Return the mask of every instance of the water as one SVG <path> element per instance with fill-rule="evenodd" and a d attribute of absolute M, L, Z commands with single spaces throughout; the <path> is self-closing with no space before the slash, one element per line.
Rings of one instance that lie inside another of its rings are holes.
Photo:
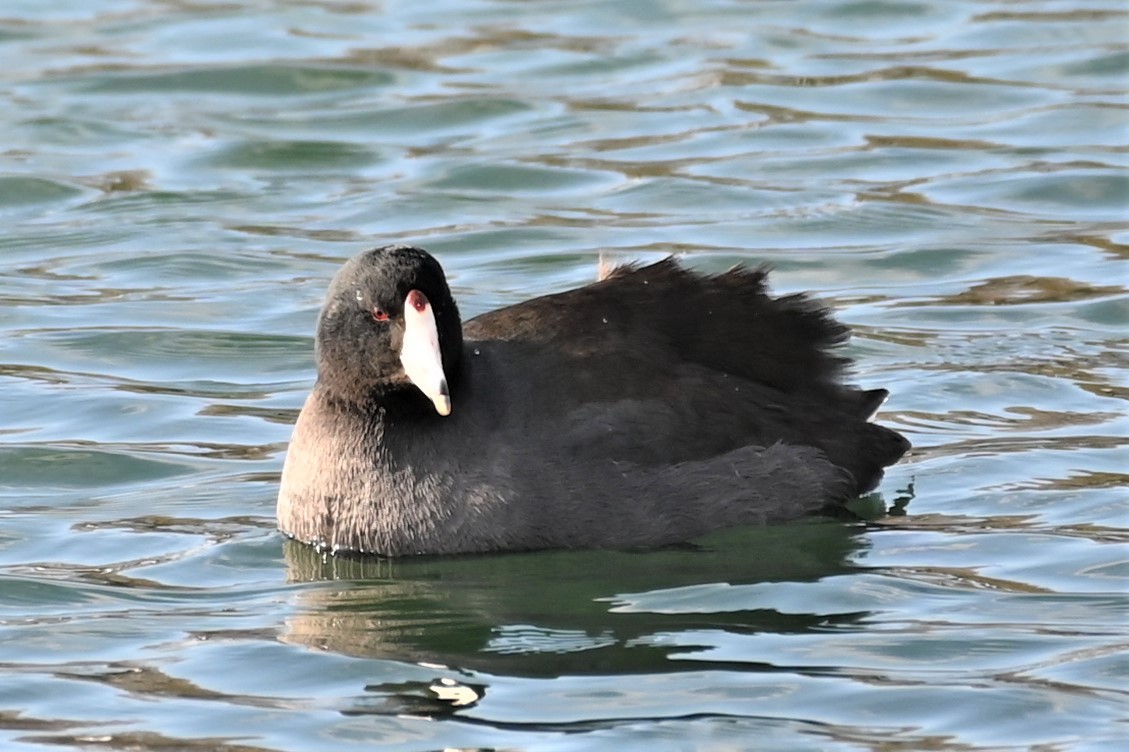
<path fill-rule="evenodd" d="M 1129 18 L 1120 2 L 846 2 L 207 2 L 7 0 L 0 12 L 0 744 L 4 749 L 417 750 L 449 748 L 564 749 L 1108 749 L 1122 737 L 1126 715 L 1127 275 L 1126 103 Z M 770 261 L 777 291 L 813 290 L 856 328 L 857 381 L 894 392 L 881 417 L 911 437 L 916 450 L 889 474 L 879 502 L 906 511 L 866 527 L 826 523 L 727 532 L 692 549 L 651 553 L 580 552 L 388 562 L 322 558 L 273 532 L 273 504 L 289 427 L 312 381 L 312 329 L 325 283 L 345 257 L 393 240 L 420 243 L 442 258 L 465 314 L 591 281 L 601 249 L 617 260 L 651 260 L 676 252 L 697 269 Z"/>

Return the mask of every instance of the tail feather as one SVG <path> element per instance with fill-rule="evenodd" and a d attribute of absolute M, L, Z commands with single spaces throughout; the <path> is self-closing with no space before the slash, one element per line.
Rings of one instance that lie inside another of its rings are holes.
<path fill-rule="evenodd" d="M 884 426 L 870 423 L 865 426 L 860 443 L 856 448 L 856 459 L 848 468 L 856 480 L 856 493 L 861 495 L 870 491 L 877 487 L 883 477 L 885 468 L 897 462 L 911 447 L 910 442 L 897 432 Z"/>
<path fill-rule="evenodd" d="M 865 391 L 859 393 L 860 400 L 857 406 L 857 416 L 870 422 L 876 415 L 878 411 L 888 398 L 889 394 L 888 390 L 879 388 Z"/>

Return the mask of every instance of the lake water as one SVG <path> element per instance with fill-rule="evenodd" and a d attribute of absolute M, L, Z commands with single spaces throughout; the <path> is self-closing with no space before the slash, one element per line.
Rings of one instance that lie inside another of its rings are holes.
<path fill-rule="evenodd" d="M 0 740 L 3 750 L 650 750 L 1093 750 L 1113 748 L 1129 717 L 1126 615 L 1129 355 L 1129 172 L 1129 20 L 1123 3 L 882 0 L 830 2 L 537 2 L 5 0 L 0 9 Z M 412 241 L 443 261 L 466 315 L 591 281 L 601 250 L 616 260 L 652 260 L 677 252 L 690 267 L 717 272 L 737 262 L 774 264 L 777 292 L 814 291 L 854 327 L 857 382 L 893 391 L 881 417 L 916 444 L 871 501 L 897 512 L 868 526 L 822 522 L 721 534 L 693 549 L 647 553 L 577 552 L 399 561 L 324 558 L 274 532 L 274 500 L 290 426 L 313 380 L 312 327 L 327 281 L 344 259 L 372 245 Z"/>

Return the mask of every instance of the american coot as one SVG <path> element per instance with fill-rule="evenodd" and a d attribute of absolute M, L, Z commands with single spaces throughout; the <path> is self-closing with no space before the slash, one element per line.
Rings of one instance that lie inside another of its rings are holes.
<path fill-rule="evenodd" d="M 713 277 L 692 273 L 670 259 L 647 266 L 624 266 L 590 286 L 534 299 L 480 316 L 463 325 L 439 263 L 423 249 L 400 245 L 363 252 L 346 263 L 331 284 L 316 333 L 317 382 L 298 418 L 283 471 L 278 503 L 279 527 L 288 535 L 324 548 L 396 556 L 558 548 L 640 548 L 675 544 L 727 526 L 776 523 L 834 508 L 877 485 L 884 470 L 910 448 L 902 435 L 869 421 L 888 393 L 881 389 L 863 391 L 841 383 L 847 361 L 832 352 L 849 334 L 823 307 L 804 296 L 769 297 L 764 269 L 739 268 Z"/>

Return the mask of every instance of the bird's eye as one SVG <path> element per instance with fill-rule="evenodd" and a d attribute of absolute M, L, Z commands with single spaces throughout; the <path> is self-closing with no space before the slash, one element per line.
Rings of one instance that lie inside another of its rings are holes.
<path fill-rule="evenodd" d="M 372 313 L 373 319 L 379 322 L 388 321 L 389 319 L 389 314 L 383 309 L 378 306 L 372 309 Z"/>

